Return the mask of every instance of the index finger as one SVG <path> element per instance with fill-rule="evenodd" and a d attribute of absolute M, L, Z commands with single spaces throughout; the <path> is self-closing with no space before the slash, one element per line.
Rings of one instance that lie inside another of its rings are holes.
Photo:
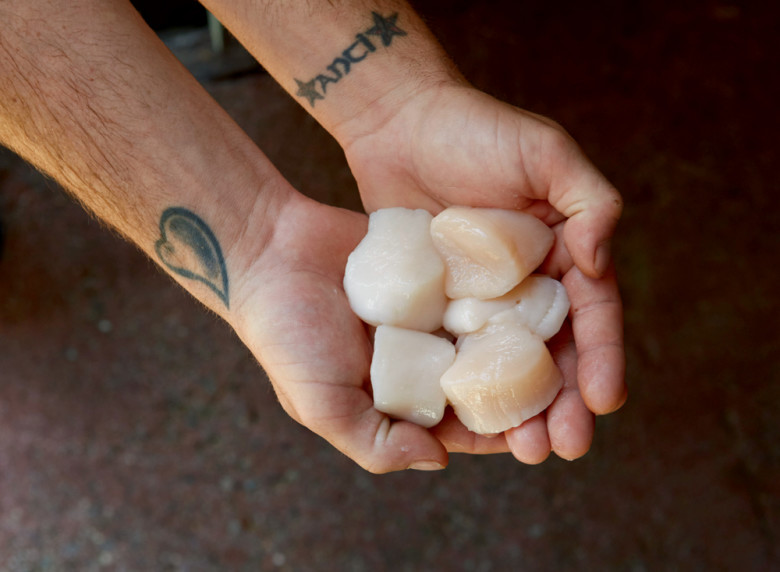
<path fill-rule="evenodd" d="M 605 274 L 610 262 L 610 241 L 622 212 L 623 203 L 619 192 L 587 158 L 573 139 L 561 129 L 555 129 L 548 134 L 546 170 L 543 174 L 548 182 L 547 200 L 568 219 L 564 228 L 564 241 L 575 263 L 585 275 L 597 278 Z"/>

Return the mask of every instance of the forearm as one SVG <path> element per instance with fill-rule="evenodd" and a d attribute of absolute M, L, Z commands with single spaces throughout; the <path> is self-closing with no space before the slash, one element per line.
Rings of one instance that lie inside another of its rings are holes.
<path fill-rule="evenodd" d="M 338 0 L 334 2 L 299 0 L 280 2 L 272 0 L 201 0 L 236 36 L 282 86 L 343 144 L 369 130 L 377 127 L 394 114 L 403 102 L 418 92 L 444 82 L 463 81 L 456 69 L 425 25 L 406 2 L 391 0 Z"/>
<path fill-rule="evenodd" d="M 264 212 L 278 208 L 289 190 L 267 159 L 163 46 L 126 1 L 86 0 L 59 2 L 49 0 L 0 1 L 0 141 L 62 184 L 96 215 L 137 244 L 209 307 L 224 315 L 229 308 L 228 274 L 240 273 L 257 256 L 272 229 Z M 211 244 L 207 259 L 198 261 L 194 244 L 183 250 L 188 231 L 191 239 Z M 191 264 L 201 264 L 200 271 L 183 272 Z"/>

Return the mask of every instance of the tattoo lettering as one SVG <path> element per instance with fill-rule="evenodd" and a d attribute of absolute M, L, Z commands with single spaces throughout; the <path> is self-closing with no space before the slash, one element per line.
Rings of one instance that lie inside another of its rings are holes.
<path fill-rule="evenodd" d="M 396 25 L 398 12 L 385 18 L 376 12 L 372 12 L 374 26 L 355 36 L 355 41 L 339 54 L 327 68 L 327 73 L 320 73 L 310 80 L 305 82 L 295 78 L 298 88 L 296 95 L 307 99 L 312 108 L 317 100 L 324 99 L 328 84 L 336 83 L 351 71 L 353 65 L 362 61 L 371 53 L 376 51 L 377 47 L 368 36 L 377 36 L 381 41 L 382 46 L 386 47 L 391 45 L 394 36 L 404 36 L 408 34 Z"/>
<path fill-rule="evenodd" d="M 160 236 L 155 245 L 156 252 L 163 264 L 175 274 L 204 283 L 229 307 L 228 277 L 225 263 L 219 243 L 211 230 L 203 220 L 189 210 L 178 207 L 165 209 L 160 220 Z"/>
<path fill-rule="evenodd" d="M 348 61 L 352 63 L 357 63 L 366 58 L 369 53 L 376 51 L 376 47 L 371 42 L 364 34 L 356 34 L 357 41 L 355 42 L 342 52 L 343 57 Z M 405 35 L 405 31 L 403 33 L 399 35 Z"/>

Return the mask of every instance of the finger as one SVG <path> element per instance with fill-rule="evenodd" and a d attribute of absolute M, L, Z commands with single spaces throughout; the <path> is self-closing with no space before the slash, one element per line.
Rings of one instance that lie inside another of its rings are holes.
<path fill-rule="evenodd" d="M 614 268 L 610 267 L 603 279 L 590 278 L 574 267 L 562 278 L 571 302 L 572 327 L 578 355 L 577 376 L 580 393 L 584 402 L 591 411 L 597 414 L 606 414 L 619 408 L 624 403 L 627 396 L 625 381 L 625 360 L 623 340 L 622 310 Z"/>
<path fill-rule="evenodd" d="M 523 207 L 521 210 L 526 213 L 531 214 L 546 224 L 551 227 L 561 222 L 566 220 L 566 217 L 559 212 L 546 200 L 532 200 L 528 205 Z"/>
<path fill-rule="evenodd" d="M 553 130 L 549 136 L 548 149 L 549 161 L 547 175 L 549 183 L 548 200 L 558 211 L 568 218 L 564 232 L 564 239 L 575 263 L 587 276 L 600 277 L 606 272 L 611 258 L 610 241 L 622 211 L 622 200 L 620 194 L 588 160 L 573 140 L 561 130 Z"/>
<path fill-rule="evenodd" d="M 346 335 L 342 338 L 336 334 L 320 348 L 314 339 L 307 342 L 309 363 L 296 361 L 296 356 L 284 351 L 284 346 L 266 346 L 265 350 L 270 353 L 266 368 L 281 404 L 291 417 L 325 439 L 335 447 L 368 471 L 379 474 L 411 468 L 425 470 L 443 469 L 449 460 L 446 449 L 429 431 L 415 424 L 403 421 L 394 421 L 374 408 L 372 399 L 365 389 L 368 376 L 369 348 L 355 341 L 361 339 L 362 326 L 356 318 L 340 323 L 337 317 L 331 315 L 331 322 L 340 327 L 336 331 Z M 327 355 L 339 355 L 341 359 L 334 362 Z"/>
<path fill-rule="evenodd" d="M 422 470 L 426 471 L 444 469 L 448 462 L 448 456 L 445 448 L 429 431 L 415 424 L 404 421 L 393 421 L 377 411 L 372 406 L 364 410 L 361 416 L 348 419 L 336 424 L 329 423 L 323 432 L 330 442 L 368 471 L 378 474 L 408 469 Z"/>
<path fill-rule="evenodd" d="M 560 222 L 550 228 L 554 231 L 555 239 L 552 248 L 538 270 L 541 273 L 559 279 L 567 272 L 569 271 L 574 264 L 570 254 L 563 240 L 563 235 L 565 223 Z"/>
<path fill-rule="evenodd" d="M 598 203 L 582 207 L 584 210 L 577 212 L 568 220 L 564 230 L 564 241 L 578 267 L 586 274 L 592 277 L 598 277 L 603 276 L 611 260 L 611 241 L 618 218 L 621 207 L 618 199 L 613 199 L 613 202 L 603 203 Z"/>
<path fill-rule="evenodd" d="M 297 392 L 295 396 L 280 397 L 285 410 L 296 420 L 325 439 L 336 448 L 368 471 L 378 474 L 408 469 L 427 470 L 443 469 L 449 463 L 446 448 L 426 429 L 410 422 L 393 420 L 375 409 L 369 396 L 360 387 L 347 390 L 343 386 L 331 387 L 328 383 Z M 322 416 L 322 403 L 329 403 L 328 416 Z"/>
<path fill-rule="evenodd" d="M 519 426 L 505 431 L 507 444 L 515 458 L 519 461 L 528 464 L 538 464 L 544 461 L 550 454 L 551 446 L 544 412 L 529 419 Z"/>
<path fill-rule="evenodd" d="M 561 336 L 564 341 L 560 344 L 551 343 L 551 351 L 564 377 L 564 384 L 560 392 L 547 411 L 547 426 L 552 449 L 559 457 L 568 460 L 573 460 L 582 456 L 589 450 L 592 442 L 594 430 L 594 415 L 585 405 L 580 394 L 577 382 L 577 360 L 576 349 L 570 334 Z"/>
<path fill-rule="evenodd" d="M 482 454 L 493 454 L 510 452 L 504 434 L 493 436 L 483 436 L 468 430 L 458 419 L 452 410 L 448 408 L 442 421 L 431 429 L 431 433 L 444 445 L 448 452 L 455 453 Z"/>
<path fill-rule="evenodd" d="M 361 466 L 374 473 L 383 473 L 411 468 L 432 469 L 446 466 L 448 457 L 444 446 L 424 428 L 407 422 L 391 420 L 373 407 L 373 401 L 363 386 L 368 378 L 371 349 L 362 323 L 351 312 L 345 311 L 345 295 L 338 288 L 317 282 L 317 288 L 299 290 L 281 295 L 277 292 L 263 291 L 277 304 L 247 310 L 242 338 L 253 349 L 271 380 L 280 402 L 291 417 L 321 436 Z M 323 331 L 322 324 L 327 324 L 330 329 Z"/>

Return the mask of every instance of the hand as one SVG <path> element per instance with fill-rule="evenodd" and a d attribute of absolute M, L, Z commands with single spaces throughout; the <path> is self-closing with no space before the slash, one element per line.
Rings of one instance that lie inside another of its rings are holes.
<path fill-rule="evenodd" d="M 369 391 L 369 373 L 371 350 L 367 329 L 350 309 L 342 284 L 346 258 L 366 233 L 368 219 L 363 215 L 322 205 L 296 194 L 287 202 L 276 222 L 274 235 L 264 252 L 244 276 L 249 277 L 239 287 L 234 314 L 242 318 L 234 327 L 265 369 L 284 408 L 291 417 L 320 435 L 367 470 L 378 473 L 410 468 L 441 468 L 447 465 L 447 453 L 443 445 L 425 429 L 409 422 L 393 421 L 375 409 Z"/>
<path fill-rule="evenodd" d="M 352 120 L 360 130 L 349 136 L 339 136 L 368 211 L 391 206 L 424 208 L 434 213 L 451 204 L 517 209 L 534 214 L 556 230 L 556 244 L 542 270 L 562 280 L 572 301 L 571 325 L 549 343 L 565 378 L 564 389 L 546 412 L 505 433 L 506 440 L 480 438 L 470 433 L 451 416 L 433 431 L 450 451 L 495 452 L 507 446 L 519 460 L 531 463 L 543 461 L 552 449 L 562 458 L 573 459 L 588 451 L 593 436 L 593 413 L 604 414 L 618 409 L 626 399 L 621 306 L 614 272 L 609 268 L 609 242 L 622 209 L 620 196 L 562 129 L 552 121 L 494 100 L 485 94 L 456 83 L 424 90 L 404 103 L 391 118 L 384 117 L 378 125 Z M 345 125 L 342 133 L 348 133 L 350 125 Z"/>

